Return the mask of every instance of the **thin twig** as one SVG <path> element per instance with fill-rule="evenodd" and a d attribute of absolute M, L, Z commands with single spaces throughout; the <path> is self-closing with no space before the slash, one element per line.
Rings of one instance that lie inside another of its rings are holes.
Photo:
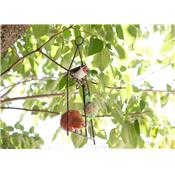
<path fill-rule="evenodd" d="M 1 96 L 0 97 L 1 99 L 8 95 L 15 87 L 17 85 L 21 82 L 20 81 L 14 85 L 6 92 Z"/>
<path fill-rule="evenodd" d="M 156 92 L 160 93 L 162 92 L 169 93 L 175 93 L 175 90 L 164 90 L 150 89 L 139 89 L 139 91 L 145 92 L 149 92 L 158 93 Z"/>
<path fill-rule="evenodd" d="M 42 112 L 46 113 L 59 115 L 60 113 L 52 111 L 45 110 L 41 110 L 37 109 L 38 110 L 34 109 L 21 108 L 17 107 L 3 107 L 1 106 L 0 108 L 3 109 L 10 109 L 21 110 L 25 111 L 38 112 Z"/>
<path fill-rule="evenodd" d="M 172 59 L 171 57 L 167 65 L 163 66 L 160 68 L 156 70 L 150 72 L 149 74 L 138 80 L 137 80 L 131 84 L 134 84 L 138 82 L 142 81 L 154 74 L 164 69 L 170 65 L 172 60 Z"/>
<path fill-rule="evenodd" d="M 49 42 L 58 35 L 66 31 L 67 30 L 68 30 L 73 27 L 73 25 L 69 25 L 71 26 L 61 31 L 56 33 L 50 37 L 47 41 L 38 48 L 39 50 Z"/>
<path fill-rule="evenodd" d="M 143 114 L 151 112 L 149 111 L 145 111 L 141 112 L 136 112 L 124 114 L 125 115 L 142 115 Z M 104 114 L 102 115 L 98 115 L 94 117 L 97 118 L 108 118 L 109 116 L 109 118 L 114 116 L 110 114 Z M 84 117 L 84 115 L 81 116 Z"/>
<path fill-rule="evenodd" d="M 146 113 L 149 113 L 151 111 L 145 111 L 141 112 L 137 112 L 125 114 L 126 115 L 142 115 Z"/>
<path fill-rule="evenodd" d="M 54 97 L 58 96 L 62 96 L 65 94 L 63 93 L 56 93 L 54 94 L 43 94 L 39 95 L 27 96 L 17 97 L 5 99 L 0 101 L 1 104 L 11 101 L 21 100 L 30 99 L 43 98 Z"/>
<path fill-rule="evenodd" d="M 89 137 L 88 137 L 85 135 L 83 135 L 77 132 L 71 131 L 70 132 L 80 136 L 84 137 L 88 139 L 92 139 L 93 141 L 93 138 Z"/>
<path fill-rule="evenodd" d="M 45 56 L 50 60 L 60 67 L 67 71 L 69 70 L 65 68 L 65 67 L 58 63 L 46 54 L 41 50 L 38 51 Z"/>

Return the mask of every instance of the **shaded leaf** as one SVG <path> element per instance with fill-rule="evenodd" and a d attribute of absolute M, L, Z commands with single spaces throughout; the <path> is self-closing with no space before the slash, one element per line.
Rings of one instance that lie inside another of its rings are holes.
<path fill-rule="evenodd" d="M 66 76 L 63 76 L 59 82 L 58 86 L 58 90 L 61 90 L 65 85 L 66 87 Z"/>
<path fill-rule="evenodd" d="M 129 34 L 135 38 L 136 38 L 137 34 L 137 30 L 135 26 L 131 25 L 129 25 L 127 29 Z"/>
<path fill-rule="evenodd" d="M 29 129 L 29 133 L 34 133 L 34 127 L 33 126 Z"/>
<path fill-rule="evenodd" d="M 146 104 L 144 100 L 140 100 L 140 103 L 139 103 L 141 111 L 145 108 Z"/>
<path fill-rule="evenodd" d="M 119 38 L 124 40 L 124 36 L 123 32 L 122 27 L 121 25 L 116 25 L 115 29 L 116 27 L 116 31 L 118 38 Z"/>
<path fill-rule="evenodd" d="M 18 121 L 15 125 L 15 128 L 20 130 L 23 131 L 24 129 L 24 128 Z"/>
<path fill-rule="evenodd" d="M 88 56 L 92 55 L 101 51 L 102 51 L 103 47 L 103 42 L 100 40 L 96 38 L 91 37 L 93 38 L 90 39 L 90 43 L 88 49 Z"/>
<path fill-rule="evenodd" d="M 49 30 L 49 25 L 32 25 L 33 32 L 36 37 L 40 37 L 46 34 L 48 34 Z"/>

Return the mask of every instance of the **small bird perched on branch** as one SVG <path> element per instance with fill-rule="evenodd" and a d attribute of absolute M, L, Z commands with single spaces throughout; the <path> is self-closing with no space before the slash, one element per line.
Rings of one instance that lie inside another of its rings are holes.
<path fill-rule="evenodd" d="M 79 66 L 70 70 L 70 74 L 71 74 L 73 78 L 79 81 L 86 76 L 89 70 L 87 66 Z"/>
<path fill-rule="evenodd" d="M 64 113 L 61 117 L 60 124 L 63 129 L 67 131 L 67 129 L 70 131 L 75 132 L 73 131 L 77 131 L 84 127 L 85 127 L 85 123 L 79 112 L 79 111 L 74 110 L 70 110 L 70 111 Z M 67 123 L 67 117 L 68 119 L 68 126 Z"/>

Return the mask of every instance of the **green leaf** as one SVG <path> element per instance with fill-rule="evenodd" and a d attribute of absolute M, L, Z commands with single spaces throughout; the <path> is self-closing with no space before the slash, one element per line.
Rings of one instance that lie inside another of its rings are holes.
<path fill-rule="evenodd" d="M 35 36 L 36 37 L 40 37 L 46 34 L 48 34 L 49 30 L 49 25 L 32 25 L 32 29 Z"/>
<path fill-rule="evenodd" d="M 39 110 L 40 109 L 38 105 L 34 105 L 32 109 L 35 110 Z M 34 114 L 34 115 L 38 113 L 37 111 L 34 111 L 30 114 Z"/>
<path fill-rule="evenodd" d="M 75 38 L 79 37 L 80 35 L 81 37 L 80 26 L 78 25 L 77 24 L 74 28 L 74 32 Z"/>
<path fill-rule="evenodd" d="M 105 131 L 104 130 L 100 130 L 100 131 L 96 129 L 95 130 L 95 135 L 102 139 L 107 139 L 107 136 Z"/>
<path fill-rule="evenodd" d="M 102 51 L 103 47 L 103 42 L 100 40 L 96 38 L 91 37 L 90 42 L 88 49 L 88 56 L 95 54 L 101 51 Z"/>
<path fill-rule="evenodd" d="M 120 69 L 121 72 L 123 72 L 127 70 L 128 69 L 124 66 L 121 66 Z"/>
<path fill-rule="evenodd" d="M 166 85 L 167 91 L 171 91 L 172 87 L 168 84 Z"/>
<path fill-rule="evenodd" d="M 124 40 L 124 36 L 123 32 L 122 27 L 121 25 L 116 25 L 116 29 L 115 27 L 118 38 L 122 39 L 123 40 Z"/>
<path fill-rule="evenodd" d="M 94 56 L 93 63 L 92 63 L 94 67 L 98 67 L 101 71 L 104 71 L 107 66 L 109 65 L 111 61 L 110 54 L 108 49 L 104 49 L 99 53 L 98 53 Z"/>
<path fill-rule="evenodd" d="M 54 45 L 51 45 L 51 49 L 50 53 L 52 58 L 54 58 L 58 51 L 59 47 Z"/>
<path fill-rule="evenodd" d="M 140 92 L 138 87 L 134 86 L 132 86 L 133 90 L 133 92 L 137 93 Z"/>
<path fill-rule="evenodd" d="M 12 126 L 8 126 L 6 129 L 9 131 L 14 131 L 14 128 Z"/>
<path fill-rule="evenodd" d="M 130 99 L 131 99 L 133 91 L 132 89 L 132 85 L 127 85 L 126 87 L 127 101 L 128 103 Z"/>
<path fill-rule="evenodd" d="M 69 38 L 71 35 L 71 31 L 70 30 L 66 30 L 63 32 L 64 38 Z"/>
<path fill-rule="evenodd" d="M 110 148 L 118 148 L 119 146 L 119 136 L 120 136 L 117 128 L 115 128 L 111 130 L 109 136 L 109 140 L 108 138 L 107 144 L 108 144 Z"/>
<path fill-rule="evenodd" d="M 157 137 L 158 131 L 159 129 L 154 127 L 153 129 L 152 127 L 151 134 L 155 139 Z"/>
<path fill-rule="evenodd" d="M 58 135 L 61 131 L 61 127 L 59 127 L 55 132 L 52 138 L 52 142 L 55 141 Z"/>
<path fill-rule="evenodd" d="M 138 120 L 135 120 L 134 125 L 134 127 L 138 135 L 140 135 L 140 128 Z"/>
<path fill-rule="evenodd" d="M 125 59 L 126 58 L 126 54 L 124 49 L 121 45 L 117 44 L 119 45 L 115 46 L 115 48 L 117 52 L 120 59 Z"/>
<path fill-rule="evenodd" d="M 164 43 L 164 45 L 162 47 L 160 52 L 162 53 L 166 53 L 173 49 L 175 44 L 175 40 L 171 40 L 171 41 Z"/>
<path fill-rule="evenodd" d="M 106 25 L 104 26 L 105 34 L 105 39 L 110 42 L 112 42 L 114 38 L 114 34 L 113 30 L 112 25 Z"/>
<path fill-rule="evenodd" d="M 29 129 L 29 133 L 34 133 L 34 127 L 33 126 Z"/>
<path fill-rule="evenodd" d="M 98 75 L 98 72 L 95 70 L 90 70 L 89 72 L 92 76 L 95 75 L 93 76 Z"/>
<path fill-rule="evenodd" d="M 55 80 L 48 80 L 45 88 L 48 90 L 52 90 L 55 89 L 56 86 L 58 82 Z"/>
<path fill-rule="evenodd" d="M 131 25 L 129 25 L 127 29 L 129 34 L 135 38 L 136 38 L 137 34 L 137 30 L 135 26 Z"/>
<path fill-rule="evenodd" d="M 123 122 L 123 114 L 121 109 L 117 104 L 115 109 L 111 109 L 112 116 L 114 116 L 114 121 L 115 123 L 119 123 L 122 124 Z"/>
<path fill-rule="evenodd" d="M 20 130 L 23 131 L 24 129 L 24 128 L 18 121 L 15 125 L 15 128 Z"/>
<path fill-rule="evenodd" d="M 63 76 L 59 82 L 58 86 L 58 90 L 61 90 L 65 85 L 66 87 L 66 76 Z"/>
<path fill-rule="evenodd" d="M 121 135 L 124 142 L 124 143 L 133 145 L 135 148 L 137 145 L 138 139 L 138 135 L 134 127 L 130 123 L 126 122 L 122 127 Z"/>
<path fill-rule="evenodd" d="M 140 103 L 139 103 L 141 111 L 145 108 L 146 104 L 144 100 L 140 100 Z"/>
<path fill-rule="evenodd" d="M 71 139 L 73 143 L 75 148 L 80 148 L 84 146 L 87 142 L 88 139 L 85 137 L 80 135 L 74 134 L 76 133 L 71 133 Z"/>
<path fill-rule="evenodd" d="M 161 103 L 161 107 L 163 107 L 168 103 L 169 95 L 167 94 L 163 96 L 160 98 Z"/>

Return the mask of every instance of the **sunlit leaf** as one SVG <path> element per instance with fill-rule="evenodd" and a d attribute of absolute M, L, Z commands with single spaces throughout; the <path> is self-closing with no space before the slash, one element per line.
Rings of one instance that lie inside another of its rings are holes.
<path fill-rule="evenodd" d="M 129 143 L 133 145 L 135 148 L 137 145 L 138 139 L 138 135 L 135 129 L 132 124 L 128 123 L 125 123 L 122 127 L 121 135 L 123 140 L 125 143 Z"/>
<path fill-rule="evenodd" d="M 126 58 L 126 54 L 124 48 L 120 45 L 116 45 L 118 46 L 115 46 L 117 52 L 120 59 L 125 59 Z"/>
<path fill-rule="evenodd" d="M 109 135 L 109 139 L 108 142 L 107 142 L 110 148 L 118 148 L 119 146 L 119 136 L 120 136 L 117 128 L 115 128 L 111 130 Z"/>
<path fill-rule="evenodd" d="M 52 138 L 52 142 L 55 141 L 58 135 L 61 131 L 61 127 L 59 127 L 55 132 Z"/>
<path fill-rule="evenodd" d="M 99 53 L 98 53 L 94 56 L 93 63 L 94 66 L 97 67 L 102 71 L 104 71 L 107 66 L 109 65 L 111 60 L 109 51 L 107 50 L 109 49 L 104 49 Z"/>
<path fill-rule="evenodd" d="M 88 139 L 86 137 L 73 133 L 71 133 L 71 139 L 73 143 L 75 148 L 80 148 L 84 146 L 87 142 Z"/>

